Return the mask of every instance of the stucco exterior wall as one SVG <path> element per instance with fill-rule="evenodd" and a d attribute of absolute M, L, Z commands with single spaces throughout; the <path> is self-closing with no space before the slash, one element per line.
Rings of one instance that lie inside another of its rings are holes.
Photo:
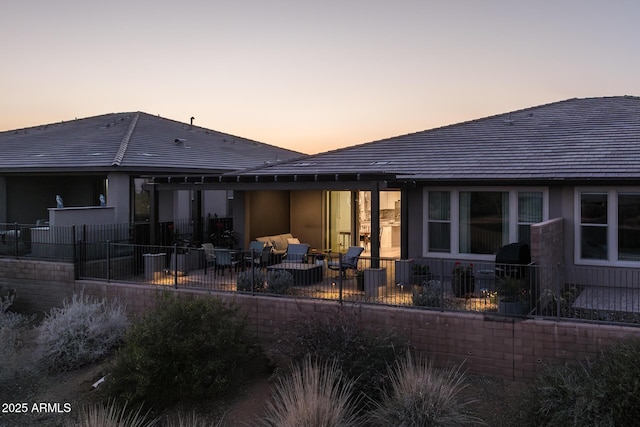
<path fill-rule="evenodd" d="M 538 266 L 538 272 L 539 288 L 543 289 L 547 288 L 554 289 L 556 288 L 553 277 L 558 277 L 556 267 L 565 264 L 563 259 L 564 251 L 564 245 L 563 234 L 564 236 L 563 218 L 556 218 L 551 220 L 536 224 L 531 226 L 531 254 L 532 262 Z"/>

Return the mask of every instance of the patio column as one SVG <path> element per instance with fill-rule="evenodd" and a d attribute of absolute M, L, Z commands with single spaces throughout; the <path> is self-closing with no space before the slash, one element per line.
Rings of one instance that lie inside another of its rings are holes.
<path fill-rule="evenodd" d="M 0 177 L 0 223 L 7 223 L 7 194 L 6 181 L 5 177 Z"/>
<path fill-rule="evenodd" d="M 380 192 L 378 183 L 375 183 L 371 191 L 371 232 L 370 236 L 371 258 L 371 267 L 376 269 L 379 265 L 380 249 Z"/>
<path fill-rule="evenodd" d="M 203 232 L 202 199 L 202 190 L 193 190 L 192 205 L 192 211 L 193 229 L 194 227 L 193 236 L 193 240 L 199 243 L 203 243 Z"/>
<path fill-rule="evenodd" d="M 150 206 L 149 213 L 149 222 L 150 227 L 149 234 L 150 245 L 159 245 L 158 238 L 159 225 L 158 212 L 158 191 L 156 185 L 148 185 L 149 193 L 149 202 Z"/>

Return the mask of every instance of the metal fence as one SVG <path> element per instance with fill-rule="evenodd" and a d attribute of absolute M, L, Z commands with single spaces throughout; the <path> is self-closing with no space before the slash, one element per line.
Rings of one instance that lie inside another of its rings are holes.
<path fill-rule="evenodd" d="M 640 324 L 640 270 L 611 271 L 607 274 L 594 268 L 483 263 L 464 264 L 448 259 L 422 259 L 412 260 L 360 257 L 356 269 L 345 268 L 338 253 L 310 253 L 305 259 L 292 261 L 277 255 L 216 248 L 217 254 L 201 248 L 166 246 L 135 245 L 110 243 L 83 243 L 78 249 L 80 278 L 122 282 L 130 282 L 184 288 L 320 299 L 401 306 L 430 310 L 475 312 L 498 315 L 563 319 L 579 319 L 592 321 Z"/>
<path fill-rule="evenodd" d="M 535 317 L 581 319 L 591 321 L 640 324 L 640 269 L 548 265 L 498 265 L 494 262 L 459 263 L 454 260 L 430 258 L 412 260 L 360 257 L 356 269 L 342 267 L 340 253 L 310 253 L 302 260 L 293 260 L 274 254 L 253 253 L 237 250 L 205 249 L 174 244 L 158 246 L 138 243 L 148 240 L 148 224 L 129 224 L 69 226 L 12 223 L 0 225 L 0 256 L 73 262 L 79 278 L 258 294 L 276 295 L 405 306 L 431 310 L 464 311 Z M 188 222 L 179 224 L 181 238 L 173 241 L 183 241 L 190 229 Z"/>

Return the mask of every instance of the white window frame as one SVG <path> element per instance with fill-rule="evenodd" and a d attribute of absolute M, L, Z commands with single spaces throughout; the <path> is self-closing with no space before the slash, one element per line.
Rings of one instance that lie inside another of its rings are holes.
<path fill-rule="evenodd" d="M 640 187 L 627 187 L 623 188 L 605 187 L 576 187 L 574 191 L 574 265 L 603 266 L 638 267 L 640 262 L 634 261 L 622 261 L 618 260 L 618 194 L 635 193 L 640 192 Z M 583 259 L 581 256 L 582 227 L 581 218 L 581 197 L 582 193 L 607 193 L 607 259 L 602 260 L 592 259 Z"/>
<path fill-rule="evenodd" d="M 490 187 L 425 187 L 423 191 L 423 227 L 424 231 L 423 236 L 423 256 L 428 257 L 448 258 L 460 260 L 474 260 L 491 261 L 495 260 L 495 254 L 459 254 L 459 196 L 460 192 L 507 192 L 509 195 L 509 243 L 513 243 L 517 242 L 518 223 L 518 192 L 541 192 L 543 196 L 543 222 L 548 220 L 549 216 L 549 192 L 547 187 L 517 187 L 494 186 Z M 451 228 L 450 242 L 451 250 L 449 253 L 443 252 L 433 252 L 429 251 L 428 241 L 429 231 L 429 219 L 428 215 L 429 209 L 429 191 L 446 191 L 450 193 L 450 212 L 451 216 L 450 220 Z"/>

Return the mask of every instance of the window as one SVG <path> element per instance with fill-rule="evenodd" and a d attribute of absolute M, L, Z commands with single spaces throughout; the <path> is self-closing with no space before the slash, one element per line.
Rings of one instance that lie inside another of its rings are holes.
<path fill-rule="evenodd" d="M 576 190 L 576 221 L 576 262 L 588 264 L 613 264 L 631 262 L 635 263 L 640 262 L 640 190 L 635 188 L 631 189 L 620 190 L 605 188 L 585 188 Z"/>
<path fill-rule="evenodd" d="M 618 197 L 618 259 L 625 261 L 640 261 L 640 193 L 621 193 Z"/>
<path fill-rule="evenodd" d="M 518 192 L 518 218 L 517 222 L 518 230 L 518 241 L 521 242 L 530 244 L 531 238 L 530 225 L 544 221 L 543 220 L 543 192 Z"/>
<path fill-rule="evenodd" d="M 471 254 L 495 254 L 498 249 L 509 242 L 509 192 L 482 192 L 476 191 L 472 192 L 462 191 L 459 195 L 459 252 Z"/>
<path fill-rule="evenodd" d="M 149 221 L 150 217 L 150 191 L 144 187 L 148 180 L 143 178 L 133 178 L 133 185 L 134 189 L 133 194 L 134 216 L 134 222 Z"/>
<path fill-rule="evenodd" d="M 451 237 L 450 202 L 450 192 L 446 191 L 433 191 L 429 193 L 428 227 L 429 231 L 428 236 L 428 250 L 431 252 L 450 252 L 451 248 L 450 241 Z"/>
<path fill-rule="evenodd" d="M 580 253 L 582 259 L 607 259 L 608 252 L 607 235 L 608 228 L 607 225 L 607 201 L 608 197 L 607 193 L 592 193 L 584 192 L 581 197 L 580 209 L 581 245 Z"/>
<path fill-rule="evenodd" d="M 521 242 L 530 243 L 530 225 L 544 220 L 547 216 L 546 210 L 547 200 L 546 192 L 542 190 L 528 189 L 520 191 L 503 189 L 488 189 L 484 191 L 462 189 L 458 190 L 436 190 L 426 191 L 426 233 L 425 244 L 427 253 L 435 253 L 487 255 L 493 255 L 503 246 L 511 242 Z"/>

